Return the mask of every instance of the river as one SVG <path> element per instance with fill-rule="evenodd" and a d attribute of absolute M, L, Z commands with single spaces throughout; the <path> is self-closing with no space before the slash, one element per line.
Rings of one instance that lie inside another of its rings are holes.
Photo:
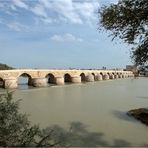
<path fill-rule="evenodd" d="M 85 124 L 90 131 L 94 131 L 103 134 L 103 138 L 111 145 L 118 143 L 117 145 L 134 146 L 148 146 L 148 127 L 133 118 L 126 115 L 127 111 L 138 108 L 144 107 L 148 108 L 148 78 L 139 78 L 137 79 L 129 78 L 127 79 L 120 79 L 103 81 L 86 83 L 78 84 L 72 84 L 60 86 L 55 86 L 43 88 L 27 89 L 17 89 L 14 93 L 15 98 L 22 99 L 20 106 L 21 112 L 29 114 L 29 120 L 34 124 L 40 124 L 41 127 L 46 127 L 55 124 L 57 124 L 67 129 L 69 123 L 74 121 L 78 121 Z"/>

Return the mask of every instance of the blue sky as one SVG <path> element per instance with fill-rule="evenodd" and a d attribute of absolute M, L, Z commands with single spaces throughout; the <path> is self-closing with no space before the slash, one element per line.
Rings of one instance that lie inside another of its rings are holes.
<path fill-rule="evenodd" d="M 108 33 L 104 32 L 97 31 L 98 17 L 97 10 L 104 4 L 116 3 L 118 0 L 0 0 L 0 63 L 5 63 L 14 67 L 19 68 L 70 68 L 68 67 L 77 68 L 100 68 L 105 65 L 108 68 L 124 68 L 127 64 L 131 64 L 130 53 L 130 48 L 119 40 L 112 42 L 110 37 L 108 37 Z"/>

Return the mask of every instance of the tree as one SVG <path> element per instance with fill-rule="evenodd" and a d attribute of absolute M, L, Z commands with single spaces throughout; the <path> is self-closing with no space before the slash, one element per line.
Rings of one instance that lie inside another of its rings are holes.
<path fill-rule="evenodd" d="M 148 0 L 118 0 L 120 1 L 116 4 L 112 4 L 108 6 L 104 6 L 99 10 L 100 20 L 100 29 L 104 28 L 104 30 L 111 31 L 111 36 L 113 36 L 113 40 L 117 37 L 123 40 L 124 42 L 132 45 L 132 57 L 135 63 L 135 65 L 143 65 L 147 63 L 148 59 Z"/>
<path fill-rule="evenodd" d="M 12 97 L 12 93 L 8 93 L 6 94 L 0 95 L 0 146 L 8 147 L 9 146 L 30 146 L 35 144 L 35 136 L 40 132 L 39 129 L 38 125 L 30 126 L 30 123 L 27 118 L 27 115 L 19 113 L 18 108 L 19 110 L 19 101 L 14 102 Z"/>
<path fill-rule="evenodd" d="M 0 70 L 8 70 L 15 69 L 5 64 L 0 63 Z"/>

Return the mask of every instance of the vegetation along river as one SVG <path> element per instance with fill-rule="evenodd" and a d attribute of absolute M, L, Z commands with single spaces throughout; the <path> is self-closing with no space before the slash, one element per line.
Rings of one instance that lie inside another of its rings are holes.
<path fill-rule="evenodd" d="M 102 138 L 110 145 L 120 146 L 148 146 L 148 127 L 143 124 L 135 119 L 130 117 L 126 114 L 129 110 L 143 107 L 148 108 L 148 78 L 139 78 L 137 79 L 129 78 L 127 79 L 122 79 L 103 81 L 89 83 L 62 85 L 64 86 L 55 86 L 43 88 L 29 89 L 17 89 L 14 93 L 14 97 L 18 99 L 22 99 L 20 106 L 21 112 L 29 114 L 29 120 L 34 124 L 40 124 L 41 127 L 46 127 L 55 124 L 57 124 L 65 128 L 68 128 L 68 124 L 74 121 L 78 121 L 86 125 L 87 129 L 90 131 L 94 131 L 97 133 L 101 133 Z"/>

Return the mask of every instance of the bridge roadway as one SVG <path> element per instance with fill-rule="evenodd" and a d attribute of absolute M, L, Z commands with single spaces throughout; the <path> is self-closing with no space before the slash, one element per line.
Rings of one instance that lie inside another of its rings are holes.
<path fill-rule="evenodd" d="M 80 70 L 74 69 L 70 70 L 70 69 L 65 70 L 53 69 L 16 69 L 14 70 L 0 70 L 0 86 L 7 89 L 16 88 L 18 87 L 18 78 L 22 76 L 27 77 L 28 77 L 28 85 L 30 85 L 36 87 L 42 87 L 47 86 L 48 83 L 50 83 L 58 85 L 62 85 L 67 82 L 75 83 L 88 82 L 98 81 L 112 79 L 123 78 L 134 77 L 133 72 L 129 71 L 110 70 Z"/>

